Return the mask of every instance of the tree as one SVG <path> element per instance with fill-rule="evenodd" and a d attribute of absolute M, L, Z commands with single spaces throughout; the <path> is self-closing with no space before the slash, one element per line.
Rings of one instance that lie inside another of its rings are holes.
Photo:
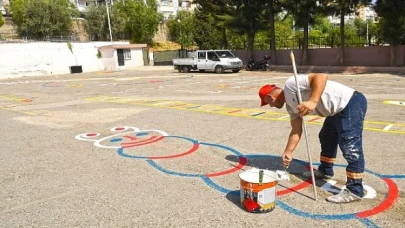
<path fill-rule="evenodd" d="M 144 0 L 122 0 L 115 3 L 112 8 L 116 8 L 115 20 L 119 20 L 122 24 L 124 31 L 130 38 L 132 43 L 142 43 L 153 44 L 153 37 L 158 30 L 158 26 L 162 19 L 162 14 L 157 12 L 157 4 L 155 0 L 147 0 L 145 5 Z M 114 27 L 116 22 L 114 21 Z"/>
<path fill-rule="evenodd" d="M 92 5 L 87 8 L 85 15 L 86 20 L 85 23 L 85 29 L 89 37 L 89 40 L 105 40 L 107 39 L 106 34 L 106 18 L 107 20 L 106 10 L 105 6 L 96 5 Z"/>
<path fill-rule="evenodd" d="M 326 6 L 327 11 L 331 12 L 332 14 L 339 15 L 340 19 L 340 42 L 341 40 L 340 47 L 340 57 L 339 61 L 341 65 L 344 65 L 344 59 L 345 37 L 345 16 L 351 13 L 353 13 L 360 4 L 368 5 L 371 0 L 328 0 L 324 1 L 324 3 L 325 8 Z"/>
<path fill-rule="evenodd" d="M 193 32 L 195 24 L 194 23 L 194 18 L 193 14 L 187 11 L 179 11 L 177 15 L 176 16 L 169 19 L 168 24 L 169 33 L 173 40 L 180 44 L 182 48 L 184 47 L 188 48 L 194 45 L 193 38 Z"/>
<path fill-rule="evenodd" d="M 228 39 L 227 35 L 230 28 L 225 25 L 225 20 L 223 20 L 223 17 L 230 14 L 233 8 L 234 4 L 233 0 L 196 0 L 194 1 L 199 7 L 199 13 L 208 16 L 208 20 L 204 20 L 204 22 L 209 23 L 210 27 L 215 29 L 215 33 L 219 32 L 219 40 L 220 44 L 219 47 L 223 49 L 228 49 Z"/>
<path fill-rule="evenodd" d="M 393 66 L 395 65 L 395 46 L 405 43 L 405 1 L 401 0 L 388 0 L 390 1 L 382 0 L 377 0 L 375 5 L 375 9 L 377 13 L 381 18 L 379 24 L 383 39 L 390 44 L 390 65 Z"/>
<path fill-rule="evenodd" d="M 274 64 L 277 64 L 276 45 L 276 35 L 275 18 L 278 13 L 281 12 L 281 6 L 278 0 L 268 0 L 268 8 L 267 6 L 268 12 L 270 37 L 270 47 L 271 51 L 272 61 Z"/>
<path fill-rule="evenodd" d="M 1 14 L 0 17 L 0 27 L 4 25 L 4 23 L 5 23 L 3 18 Z"/>
<path fill-rule="evenodd" d="M 314 21 L 315 16 L 321 13 L 323 11 L 319 5 L 319 1 L 315 0 L 303 0 L 299 1 L 293 0 L 280 0 L 284 8 L 287 9 L 290 14 L 292 14 L 295 20 L 296 26 L 303 28 L 304 31 L 302 49 L 303 49 L 302 62 L 303 65 L 307 65 L 308 61 L 307 57 L 308 47 L 309 24 L 313 24 L 315 20 Z"/>
<path fill-rule="evenodd" d="M 214 17 L 209 14 L 205 12 L 203 7 L 199 5 L 195 10 L 193 20 L 194 18 L 193 27 L 194 25 L 193 36 L 194 41 L 200 49 L 220 49 L 222 46 L 222 41 L 221 36 L 222 38 L 221 28 L 216 25 Z"/>
<path fill-rule="evenodd" d="M 247 50 L 249 56 L 253 55 L 254 43 L 256 33 L 261 30 L 268 28 L 268 26 L 266 23 L 268 20 L 265 14 L 267 9 L 262 6 L 266 4 L 266 0 L 248 1 L 250 0 L 235 0 L 233 7 L 229 7 L 233 10 L 224 15 L 220 17 L 226 27 L 240 34 L 241 35 L 246 34 L 247 38 Z"/>
<path fill-rule="evenodd" d="M 39 38 L 56 35 L 66 35 L 71 31 L 72 23 L 72 16 L 78 16 L 78 11 L 74 5 L 68 0 L 38 0 L 34 1 L 22 0 L 16 0 L 12 2 L 11 8 L 13 13 L 13 19 L 17 24 L 19 32 L 24 35 Z"/>

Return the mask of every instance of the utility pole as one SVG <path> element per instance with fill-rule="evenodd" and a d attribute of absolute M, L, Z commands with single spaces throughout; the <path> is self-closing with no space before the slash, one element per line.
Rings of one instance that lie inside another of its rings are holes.
<path fill-rule="evenodd" d="M 107 16 L 109 29 L 110 37 L 110 41 L 113 42 L 112 34 L 111 25 L 110 19 L 109 8 L 108 4 L 110 1 L 111 0 L 106 0 L 106 6 Z"/>

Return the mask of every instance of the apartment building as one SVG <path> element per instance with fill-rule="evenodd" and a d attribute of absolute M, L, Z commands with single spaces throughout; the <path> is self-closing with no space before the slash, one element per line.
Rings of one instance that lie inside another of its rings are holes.
<path fill-rule="evenodd" d="M 193 2 L 192 0 L 158 0 L 158 4 L 159 6 L 158 11 L 163 14 L 164 20 L 167 20 L 170 16 L 174 16 L 178 14 L 176 13 L 181 10 L 193 11 L 194 10 L 196 6 Z"/>
<path fill-rule="evenodd" d="M 355 12 L 345 16 L 344 20 L 345 22 L 346 23 L 350 21 L 352 21 L 356 18 L 359 18 L 365 21 L 370 19 L 374 21 L 374 22 L 378 22 L 378 17 L 376 13 L 372 7 L 368 6 L 360 6 L 362 7 L 358 7 Z M 339 26 L 340 24 L 340 16 L 329 16 L 328 18 L 331 23 L 335 26 Z"/>
<path fill-rule="evenodd" d="M 374 20 L 372 21 L 376 22 L 378 21 L 378 17 L 377 14 L 372 7 L 366 6 L 361 6 L 363 7 L 359 7 L 356 11 L 356 16 L 361 19 L 365 21 L 368 20 Z"/>
<path fill-rule="evenodd" d="M 171 15 L 176 16 L 178 11 L 183 10 L 193 11 L 195 8 L 195 4 L 193 4 L 193 0 L 157 0 L 158 6 L 158 11 L 163 14 L 164 18 L 164 20 L 167 20 Z M 106 0 L 69 0 L 73 3 L 78 7 L 79 12 L 84 13 L 89 5 L 95 4 L 96 5 L 101 4 L 105 4 Z M 120 1 L 118 0 L 108 0 L 106 1 L 111 1 L 112 5 L 115 1 Z M 0 2 L 3 1 L 9 1 L 7 0 L 0 0 Z M 143 1 L 146 3 L 146 0 Z"/>
<path fill-rule="evenodd" d="M 5 15 L 7 14 L 6 9 L 6 7 L 10 4 L 9 0 L 0 0 L 0 15 L 6 16 Z"/>

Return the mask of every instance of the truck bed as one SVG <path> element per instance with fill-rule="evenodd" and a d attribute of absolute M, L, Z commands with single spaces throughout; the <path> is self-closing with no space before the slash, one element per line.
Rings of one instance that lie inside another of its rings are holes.
<path fill-rule="evenodd" d="M 192 66 L 196 63 L 194 63 L 194 59 L 192 58 L 176 58 L 174 59 L 173 60 L 173 65 L 187 65 Z"/>

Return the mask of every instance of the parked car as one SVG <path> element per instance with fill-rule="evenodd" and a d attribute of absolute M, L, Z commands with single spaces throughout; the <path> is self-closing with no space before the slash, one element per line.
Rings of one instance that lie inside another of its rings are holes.
<path fill-rule="evenodd" d="M 192 70 L 207 71 L 214 71 L 217 73 L 223 73 L 227 70 L 231 70 L 235 73 L 240 71 L 243 66 L 242 60 L 234 56 L 231 51 L 227 50 L 199 50 L 190 54 L 193 56 L 190 58 L 177 58 L 173 59 L 173 64 L 175 69 L 176 69 L 180 72 L 188 73 Z"/>

